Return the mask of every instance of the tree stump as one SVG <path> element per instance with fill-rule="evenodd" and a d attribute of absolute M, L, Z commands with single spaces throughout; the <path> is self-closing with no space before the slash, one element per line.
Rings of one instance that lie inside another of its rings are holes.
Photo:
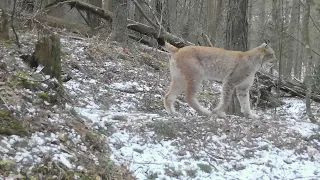
<path fill-rule="evenodd" d="M 38 63 L 43 65 L 44 67 L 43 72 L 46 74 L 51 76 L 51 78 L 56 78 L 61 85 L 62 80 L 61 75 L 61 48 L 60 39 L 59 35 L 55 34 L 54 34 L 48 37 L 44 37 L 36 43 L 35 50 L 34 54 L 33 55 L 36 60 Z"/>
<path fill-rule="evenodd" d="M 4 10 L 2 9 L 0 9 L 0 39 L 5 40 L 9 40 L 10 36 L 9 38 L 9 24 L 8 17 Z"/>

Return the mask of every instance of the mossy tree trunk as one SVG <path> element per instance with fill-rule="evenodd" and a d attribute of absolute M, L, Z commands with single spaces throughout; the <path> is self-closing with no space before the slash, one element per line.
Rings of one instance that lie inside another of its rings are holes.
<path fill-rule="evenodd" d="M 0 9 L 1 16 L 0 19 L 0 39 L 5 40 L 9 40 L 10 36 L 9 38 L 9 24 L 8 17 L 5 11 L 3 10 L 5 9 Z"/>
<path fill-rule="evenodd" d="M 61 85 L 62 80 L 61 77 L 61 48 L 60 39 L 59 35 L 55 34 L 47 37 L 43 37 L 42 39 L 37 42 L 35 49 L 34 56 L 38 62 L 38 63 L 43 65 L 44 67 L 43 72 L 46 74 L 51 76 L 52 78 L 56 78 Z"/>

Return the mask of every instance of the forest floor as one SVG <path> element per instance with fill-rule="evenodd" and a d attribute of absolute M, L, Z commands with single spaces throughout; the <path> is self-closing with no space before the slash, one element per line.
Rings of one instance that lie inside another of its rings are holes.
<path fill-rule="evenodd" d="M 3 103 L 0 114 L 0 179 L 6 177 L 13 179 L 17 177 L 41 177 L 98 179 L 135 179 L 206 179 L 320 179 L 320 140 L 319 127 L 310 122 L 305 112 L 304 100 L 292 97 L 281 98 L 283 104 L 275 109 L 258 107 L 253 110 L 261 117 L 255 120 L 234 116 L 229 116 L 224 119 L 200 116 L 180 97 L 176 105 L 177 110 L 181 113 L 181 117 L 167 115 L 162 104 L 162 98 L 168 88 L 170 80 L 168 64 L 169 54 L 133 42 L 128 48 L 123 48 L 116 43 L 98 38 L 76 38 L 65 33 L 61 36 L 63 73 L 73 78 L 63 84 L 64 90 L 63 96 L 50 89 L 52 80 L 34 81 L 29 79 L 45 78 L 39 73 L 35 73 L 18 57 L 22 54 L 32 54 L 37 37 L 35 32 L 28 32 L 20 36 L 23 47 L 19 50 L 11 42 L 3 42 L 0 48 L 2 61 L 7 67 L 1 70 L 1 96 Z M 221 84 L 213 82 L 205 82 L 199 97 L 201 104 L 209 108 L 215 107 L 219 99 Z M 316 118 L 320 119 L 320 104 L 313 103 L 312 108 Z M 21 80 L 21 75 L 28 80 Z M 1 127 L 8 127 L 9 131 Z"/>

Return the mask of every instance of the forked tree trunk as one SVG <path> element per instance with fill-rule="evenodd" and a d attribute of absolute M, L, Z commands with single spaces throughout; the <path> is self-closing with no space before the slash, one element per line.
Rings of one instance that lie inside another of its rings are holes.
<path fill-rule="evenodd" d="M 248 25 L 247 18 L 248 0 L 229 0 L 229 6 L 230 8 L 227 15 L 227 29 L 226 38 L 227 40 L 226 49 L 231 50 L 246 51 L 248 48 Z M 241 115 L 240 104 L 234 93 L 233 96 L 228 112 L 237 115 Z"/>

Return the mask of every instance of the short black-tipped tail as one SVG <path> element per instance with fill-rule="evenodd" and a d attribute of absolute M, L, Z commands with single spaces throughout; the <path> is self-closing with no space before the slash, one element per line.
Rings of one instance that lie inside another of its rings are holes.
<path fill-rule="evenodd" d="M 179 48 L 176 47 L 165 41 L 164 37 L 158 37 L 157 40 L 158 44 L 166 50 L 173 54 L 177 52 L 178 52 Z"/>
<path fill-rule="evenodd" d="M 163 47 L 165 46 L 165 41 L 164 37 L 158 37 L 157 40 L 158 44 Z"/>

